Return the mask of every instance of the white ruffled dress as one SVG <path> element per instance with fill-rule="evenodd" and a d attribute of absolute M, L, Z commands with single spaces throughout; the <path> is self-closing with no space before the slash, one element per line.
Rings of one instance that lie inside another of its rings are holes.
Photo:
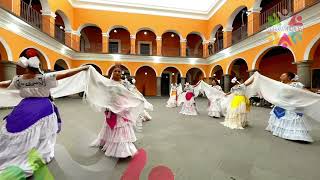
<path fill-rule="evenodd" d="M 174 108 L 178 106 L 177 101 L 177 93 L 178 95 L 177 90 L 178 86 L 176 84 L 172 84 L 171 87 L 170 97 L 169 98 L 167 102 L 166 107 L 170 108 Z"/>
<path fill-rule="evenodd" d="M 16 166 L 22 169 L 26 174 L 26 176 L 30 176 L 33 174 L 33 170 L 29 161 L 29 152 L 33 149 L 42 157 L 45 163 L 49 163 L 53 159 L 54 155 L 54 148 L 56 141 L 58 128 L 57 117 L 52 103 L 53 113 L 40 119 L 34 124 L 21 132 L 15 133 L 8 132 L 6 127 L 6 123 L 3 124 L 0 130 L 0 172 L 11 166 Z M 39 75 L 35 78 L 30 80 L 24 80 L 19 77 L 15 77 L 12 84 L 8 87 L 20 90 L 20 96 L 24 98 L 34 97 L 39 98 L 43 97 L 45 98 L 49 97 L 50 93 L 50 88 L 53 88 L 57 86 L 57 83 L 55 75 Z M 18 81 L 23 82 L 19 87 L 13 85 Z M 42 82 L 38 82 L 40 78 Z M 35 108 L 34 111 L 38 111 Z"/>
<path fill-rule="evenodd" d="M 103 122 L 103 126 L 99 133 L 98 137 L 91 143 L 91 146 L 96 147 L 101 147 L 101 150 L 104 151 L 105 155 L 109 157 L 122 158 L 126 158 L 132 156 L 137 152 L 137 148 L 135 147 L 134 143 L 137 139 L 134 130 L 135 125 L 136 127 L 136 122 L 130 120 L 120 116 L 121 115 L 117 115 L 115 128 L 114 126 L 113 130 L 106 122 L 106 121 Z"/>
<path fill-rule="evenodd" d="M 278 107 L 274 107 L 272 111 L 270 112 L 270 116 L 268 124 L 266 130 L 271 132 L 274 136 L 277 136 L 284 139 L 292 140 L 296 140 L 309 142 L 313 142 L 313 138 L 309 135 L 310 127 L 304 115 L 288 110 L 283 109 L 282 114 L 277 116 L 280 112 L 276 112 L 277 108 Z M 304 86 L 303 84 L 296 82 L 292 82 L 294 83 L 288 84 L 290 85 L 297 88 L 301 88 L 301 90 Z"/>
<path fill-rule="evenodd" d="M 208 112 L 208 116 L 212 117 L 219 118 L 222 116 L 223 116 L 221 105 L 221 98 L 220 98 L 216 96 L 211 96 L 213 97 L 209 97 L 209 103 Z M 218 85 L 211 87 L 214 88 L 220 91 L 222 91 L 222 88 Z"/>
<path fill-rule="evenodd" d="M 194 92 L 192 87 L 188 87 L 187 89 L 186 87 L 186 92 L 182 94 L 183 98 L 184 98 L 182 107 L 180 113 L 180 114 L 192 116 L 198 115 L 198 112 L 196 106 L 195 100 L 195 96 L 191 97 L 192 98 L 188 100 L 186 97 L 188 93 L 193 93 L 194 95 Z"/>

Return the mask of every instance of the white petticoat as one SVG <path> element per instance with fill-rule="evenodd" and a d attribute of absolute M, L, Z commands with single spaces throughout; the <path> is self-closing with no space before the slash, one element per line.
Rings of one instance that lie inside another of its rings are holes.
<path fill-rule="evenodd" d="M 211 99 L 213 100 L 209 100 L 210 104 L 208 108 L 208 116 L 213 117 L 220 118 L 222 115 L 223 117 L 222 110 L 220 103 L 220 99 Z"/>
<path fill-rule="evenodd" d="M 198 114 L 195 103 L 194 98 L 191 98 L 189 101 L 185 100 L 182 106 L 180 113 L 186 115 L 196 115 Z"/>
<path fill-rule="evenodd" d="M 170 96 L 169 100 L 167 102 L 166 107 L 170 108 L 174 108 L 177 107 L 177 103 L 176 96 Z"/>
<path fill-rule="evenodd" d="M 123 120 L 119 115 L 117 118 L 117 124 L 114 128 L 113 130 L 108 126 L 104 120 L 103 125 L 103 126 L 96 140 L 95 139 L 91 145 L 91 146 L 98 147 L 102 147 L 102 149 L 101 150 L 105 152 L 105 155 L 109 157 L 124 158 L 131 156 L 132 156 L 138 151 L 133 143 L 137 140 L 134 131 L 132 122 L 128 121 L 127 122 Z"/>
<path fill-rule="evenodd" d="M 305 116 L 300 116 L 298 115 L 294 112 L 286 110 L 286 115 L 278 119 L 272 110 L 270 114 L 268 125 L 266 129 L 268 131 L 272 132 L 273 135 L 276 136 L 286 139 L 291 140 L 297 140 L 309 142 L 313 142 L 313 138 L 309 135 L 310 127 L 307 122 L 307 120 L 303 117 Z"/>
<path fill-rule="evenodd" d="M 221 122 L 221 124 L 231 129 L 244 129 L 248 124 L 247 113 L 247 107 L 245 103 L 241 103 L 238 108 L 233 109 L 230 107 L 228 108 L 227 113 L 225 117 L 225 121 L 223 122 Z"/>
<path fill-rule="evenodd" d="M 57 132 L 58 130 L 57 117 L 55 113 L 52 114 L 41 119 L 36 123 L 27 129 L 21 132 L 17 133 L 11 133 L 7 131 L 5 122 L 1 128 L 0 137 L 0 173 L 6 168 L 10 166 L 16 166 L 22 169 L 26 174 L 26 176 L 32 176 L 33 172 L 28 160 L 28 155 L 31 150 L 35 149 L 37 153 L 39 153 L 46 163 L 50 162 L 54 156 L 54 147 L 56 142 Z"/>

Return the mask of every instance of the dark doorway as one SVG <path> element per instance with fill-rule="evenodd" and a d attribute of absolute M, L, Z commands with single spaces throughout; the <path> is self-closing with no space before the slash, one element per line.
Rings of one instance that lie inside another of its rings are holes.
<path fill-rule="evenodd" d="M 170 92 L 170 75 L 166 73 L 162 73 L 161 80 L 161 95 L 164 96 L 168 96 Z"/>

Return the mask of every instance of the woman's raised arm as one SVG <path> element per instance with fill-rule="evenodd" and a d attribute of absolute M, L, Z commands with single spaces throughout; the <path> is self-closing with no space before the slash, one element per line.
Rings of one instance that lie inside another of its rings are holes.
<path fill-rule="evenodd" d="M 90 67 L 88 66 L 84 66 L 82 67 L 76 68 L 65 72 L 59 73 L 56 75 L 56 80 L 60 80 L 65 78 L 70 77 L 80 72 L 88 69 Z"/>
<path fill-rule="evenodd" d="M 8 88 L 10 85 L 12 81 L 13 80 L 7 80 L 9 81 L 4 81 L 0 82 L 0 88 Z"/>

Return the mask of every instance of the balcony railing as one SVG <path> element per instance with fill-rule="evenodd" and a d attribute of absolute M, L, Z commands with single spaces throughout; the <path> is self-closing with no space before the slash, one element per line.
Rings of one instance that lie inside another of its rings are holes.
<path fill-rule="evenodd" d="M 216 53 L 222 50 L 223 48 L 223 39 L 217 39 L 214 44 L 214 48 L 213 53 Z"/>
<path fill-rule="evenodd" d="M 247 30 L 247 26 L 245 23 L 245 25 L 240 27 L 240 28 L 237 29 L 232 32 L 232 44 L 234 44 L 243 40 L 247 38 L 248 36 Z"/>
<path fill-rule="evenodd" d="M 291 1 L 292 0 L 282 0 L 282 1 L 275 5 L 269 9 L 265 11 L 260 14 L 260 29 L 262 30 L 267 28 L 273 25 L 272 22 L 273 20 L 269 19 L 271 18 L 273 19 L 278 18 L 280 22 L 281 21 L 284 20 L 286 16 L 291 16 L 291 15 L 293 12 Z"/>
<path fill-rule="evenodd" d="M 42 17 L 41 14 L 26 3 L 23 1 L 21 1 L 20 14 L 21 18 L 23 18 L 26 22 L 35 27 L 41 30 L 42 21 Z"/>
<path fill-rule="evenodd" d="M 81 52 L 90 53 L 101 53 L 102 51 L 102 43 L 88 43 L 90 44 L 82 43 L 84 44 L 80 44 L 80 50 Z"/>

